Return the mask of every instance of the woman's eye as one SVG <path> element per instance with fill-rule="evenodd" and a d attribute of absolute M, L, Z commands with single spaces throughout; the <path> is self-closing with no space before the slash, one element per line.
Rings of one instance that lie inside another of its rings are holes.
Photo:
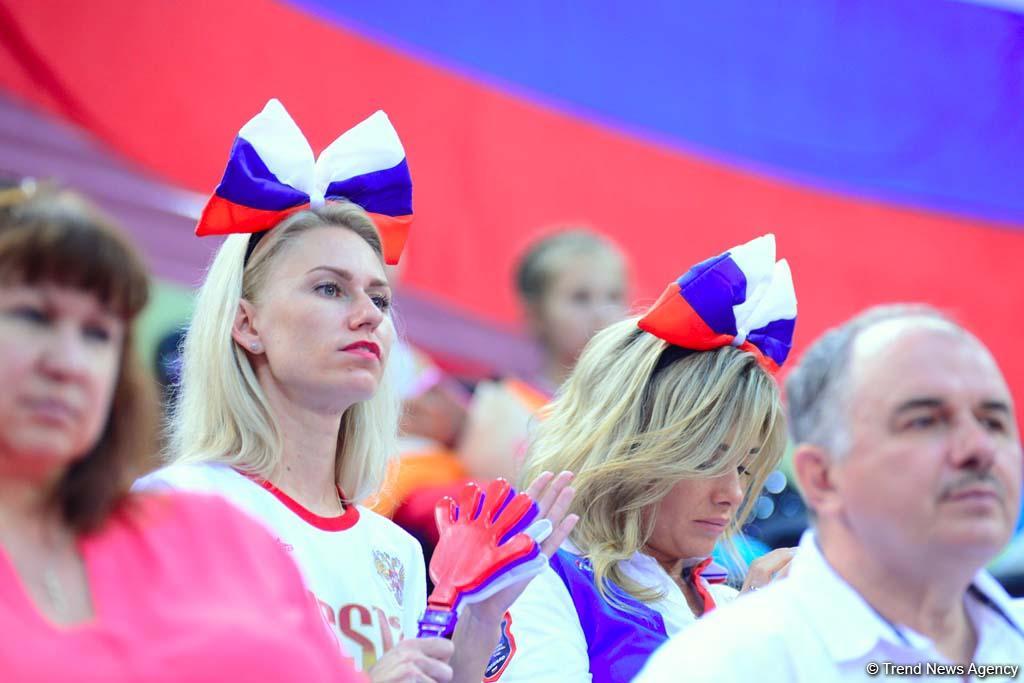
<path fill-rule="evenodd" d="M 49 316 L 42 309 L 31 306 L 22 306 L 14 309 L 10 312 L 12 316 L 32 323 L 43 324 L 49 321 Z"/>
<path fill-rule="evenodd" d="M 752 472 L 746 467 L 741 465 L 736 468 L 740 476 L 751 476 Z"/>
<path fill-rule="evenodd" d="M 104 326 L 100 325 L 89 325 L 84 328 L 84 335 L 90 340 L 105 342 L 110 340 L 111 336 L 110 330 Z"/>
<path fill-rule="evenodd" d="M 707 471 L 712 469 L 717 466 L 717 465 L 721 459 L 722 455 L 718 454 L 699 464 L 696 468 L 700 471 Z"/>
<path fill-rule="evenodd" d="M 330 282 L 320 284 L 315 287 L 315 290 L 325 296 L 330 297 L 338 297 L 340 290 L 337 284 Z"/>
<path fill-rule="evenodd" d="M 382 311 L 388 311 L 391 306 L 391 300 L 389 296 L 383 295 L 373 295 L 371 298 L 375 306 Z"/>

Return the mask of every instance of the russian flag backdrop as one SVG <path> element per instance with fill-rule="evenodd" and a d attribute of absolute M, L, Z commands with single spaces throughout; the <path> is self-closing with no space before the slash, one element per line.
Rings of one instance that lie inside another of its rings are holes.
<path fill-rule="evenodd" d="M 416 185 L 416 221 L 404 259 L 404 284 L 453 309 L 488 323 L 511 324 L 517 319 L 510 274 L 516 255 L 544 225 L 586 222 L 622 243 L 632 260 L 637 306 L 649 304 L 682 267 L 764 233 L 774 232 L 791 268 L 801 307 L 794 351 L 826 328 L 872 303 L 910 300 L 931 302 L 958 317 L 992 346 L 1020 400 L 1024 400 L 1024 356 L 1016 348 L 1024 330 L 1024 192 L 1024 15 L 1013 10 L 953 0 L 796 0 L 782 4 L 727 0 L 711 3 L 494 3 L 471 10 L 462 2 L 283 0 L 71 3 L 0 0 L 0 88 L 40 111 L 81 126 L 128 159 L 169 182 L 210 195 L 216 186 L 238 127 L 273 96 L 283 100 L 316 151 L 377 108 L 387 112 L 401 136 Z"/>

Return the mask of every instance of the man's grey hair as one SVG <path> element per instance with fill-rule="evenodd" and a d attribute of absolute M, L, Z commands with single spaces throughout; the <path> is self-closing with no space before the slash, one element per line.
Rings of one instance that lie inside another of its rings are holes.
<path fill-rule="evenodd" d="M 898 319 L 917 318 L 940 319 L 961 330 L 956 323 L 938 309 L 922 304 L 897 304 L 878 306 L 868 309 L 839 326 L 829 330 L 809 347 L 794 370 L 790 374 L 785 384 L 791 437 L 796 444 L 810 444 L 823 448 L 835 457 L 843 457 L 850 446 L 847 420 L 850 359 L 854 343 L 860 334 L 877 324 Z"/>

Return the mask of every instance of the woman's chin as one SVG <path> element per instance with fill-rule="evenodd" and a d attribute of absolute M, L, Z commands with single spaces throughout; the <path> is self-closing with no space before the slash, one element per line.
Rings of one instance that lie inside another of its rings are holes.
<path fill-rule="evenodd" d="M 84 455 L 67 439 L 57 433 L 49 435 L 38 435 L 34 438 L 21 439 L 14 443 L 5 444 L 4 453 L 0 457 L 9 460 L 4 469 L 20 471 L 38 476 L 57 476 Z"/>
<path fill-rule="evenodd" d="M 703 540 L 701 542 L 689 543 L 685 548 L 681 548 L 681 557 L 685 559 L 704 558 L 709 556 L 713 553 L 716 543 Z"/>
<path fill-rule="evenodd" d="M 348 405 L 370 401 L 376 394 L 380 385 L 379 378 L 367 372 L 358 372 L 356 373 L 347 373 L 343 380 L 327 388 L 327 393 L 334 397 L 339 404 Z"/>

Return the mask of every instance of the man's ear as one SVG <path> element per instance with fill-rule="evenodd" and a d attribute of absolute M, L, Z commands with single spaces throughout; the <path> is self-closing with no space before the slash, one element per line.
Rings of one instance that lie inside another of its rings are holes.
<path fill-rule="evenodd" d="M 794 470 L 798 484 L 807 506 L 819 516 L 828 516 L 837 510 L 840 502 L 835 483 L 835 474 L 836 464 L 833 455 L 818 446 L 807 444 L 798 444 L 792 455 Z"/>
<path fill-rule="evenodd" d="M 250 354 L 257 355 L 264 353 L 264 346 L 259 334 L 255 319 L 255 307 L 245 299 L 240 299 L 233 324 L 231 333 L 234 341 Z"/>

